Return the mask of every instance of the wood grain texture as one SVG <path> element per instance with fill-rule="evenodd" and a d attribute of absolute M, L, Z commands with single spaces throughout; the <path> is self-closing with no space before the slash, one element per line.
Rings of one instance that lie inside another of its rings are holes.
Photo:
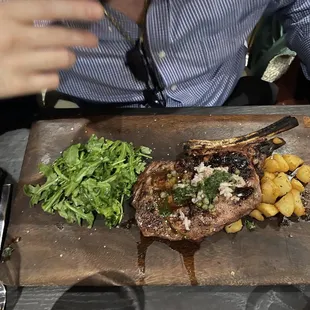
<path fill-rule="evenodd" d="M 137 145 L 148 145 L 154 149 L 154 159 L 173 159 L 181 151 L 183 142 L 189 139 L 218 139 L 241 135 L 268 125 L 282 117 L 277 115 L 219 116 L 197 115 L 111 116 L 97 117 L 90 119 L 42 121 L 34 124 L 31 132 L 21 175 L 19 189 L 12 211 L 7 240 L 19 236 L 23 239 L 17 244 L 11 260 L 0 266 L 0 277 L 6 284 L 27 286 L 32 285 L 132 285 L 137 284 L 142 276 L 139 272 L 137 261 L 137 243 L 141 238 L 136 226 L 129 230 L 118 228 L 110 230 L 104 227 L 103 221 L 98 220 L 93 230 L 68 225 L 59 217 L 46 214 L 38 207 L 32 209 L 28 207 L 28 199 L 23 195 L 22 184 L 38 182 L 41 176 L 37 173 L 37 165 L 41 162 L 51 162 L 67 147 L 73 143 L 86 141 L 92 133 L 109 138 L 131 141 Z M 307 266 L 310 253 L 310 224 L 302 223 L 279 229 L 275 223 L 268 221 L 255 231 L 251 233 L 245 230 L 234 236 L 219 233 L 203 242 L 200 249 L 195 256 L 195 268 L 198 285 L 245 285 L 310 283 L 310 270 Z M 154 242 L 150 247 L 146 256 L 145 285 L 186 285 L 190 284 L 182 259 L 179 254 L 162 243 Z M 310 162 L 310 156 L 307 146 L 310 142 L 310 129 L 304 126 L 303 117 L 299 116 L 300 126 L 282 135 L 288 144 L 280 150 L 302 156 L 306 161 Z"/>

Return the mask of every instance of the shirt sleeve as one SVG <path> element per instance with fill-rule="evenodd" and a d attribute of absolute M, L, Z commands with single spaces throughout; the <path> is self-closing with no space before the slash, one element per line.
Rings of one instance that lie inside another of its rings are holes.
<path fill-rule="evenodd" d="M 289 48 L 297 53 L 302 63 L 303 70 L 307 78 L 310 79 L 310 0 L 273 0 L 270 7 L 272 11 L 278 15 L 283 25 L 284 29 L 286 33 L 286 37 L 287 43 Z"/>

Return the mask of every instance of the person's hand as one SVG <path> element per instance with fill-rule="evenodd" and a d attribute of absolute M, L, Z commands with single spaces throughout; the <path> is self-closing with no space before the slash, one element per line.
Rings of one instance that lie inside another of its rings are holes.
<path fill-rule="evenodd" d="M 103 18 L 103 9 L 99 2 L 90 0 L 13 0 L 6 2 L 0 1 L 0 98 L 37 93 L 44 89 L 56 89 L 59 83 L 59 78 L 58 74 L 59 70 L 68 68 L 74 64 L 75 60 L 75 55 L 70 51 L 70 47 L 78 46 L 83 47 L 96 47 L 98 43 L 97 38 L 92 34 L 85 31 L 56 26 L 44 27 L 34 27 L 34 20 L 73 20 L 94 21 Z"/>

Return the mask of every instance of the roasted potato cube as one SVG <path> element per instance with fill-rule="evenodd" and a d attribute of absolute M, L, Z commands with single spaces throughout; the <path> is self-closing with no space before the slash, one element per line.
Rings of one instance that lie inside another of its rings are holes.
<path fill-rule="evenodd" d="M 274 180 L 276 176 L 274 173 L 272 173 L 265 171 L 264 173 L 264 177 L 268 178 L 272 180 Z"/>
<path fill-rule="evenodd" d="M 266 182 L 267 180 L 271 180 L 271 179 L 265 176 L 263 176 L 261 180 L 261 187 L 262 185 L 262 184 Z"/>
<path fill-rule="evenodd" d="M 254 218 L 259 221 L 264 221 L 264 218 L 261 212 L 257 209 L 253 210 L 250 214 L 250 215 L 253 219 Z"/>
<path fill-rule="evenodd" d="M 295 171 L 298 167 L 302 165 L 304 162 L 301 158 L 295 155 L 287 154 L 285 155 L 283 155 L 284 160 L 286 161 L 289 166 L 289 170 L 291 171 Z"/>
<path fill-rule="evenodd" d="M 296 179 L 292 179 L 291 182 L 292 188 L 298 190 L 300 192 L 304 192 L 305 190 L 305 189 L 302 183 Z"/>
<path fill-rule="evenodd" d="M 294 198 L 292 193 L 290 192 L 289 192 L 278 201 L 275 205 L 278 209 L 284 216 L 289 217 L 293 214 L 295 205 L 294 204 Z"/>
<path fill-rule="evenodd" d="M 266 217 L 271 217 L 276 215 L 280 211 L 272 204 L 262 203 L 256 208 Z"/>
<path fill-rule="evenodd" d="M 231 224 L 226 226 L 225 229 L 226 232 L 229 233 L 236 233 L 242 230 L 243 226 L 242 221 L 241 219 Z"/>
<path fill-rule="evenodd" d="M 298 190 L 294 189 L 292 189 L 291 193 L 292 193 L 294 200 L 294 214 L 299 217 L 304 215 L 306 214 L 305 207 L 304 207 L 301 199 L 300 192 Z"/>
<path fill-rule="evenodd" d="M 284 143 L 283 142 L 283 140 L 277 137 L 276 136 L 273 140 L 273 143 L 277 145 L 280 144 Z"/>
<path fill-rule="evenodd" d="M 264 166 L 264 170 L 271 173 L 279 172 L 280 171 L 280 167 L 278 163 L 275 159 L 269 158 L 268 157 L 265 161 Z"/>
<path fill-rule="evenodd" d="M 282 172 L 288 172 L 289 170 L 289 166 L 288 164 L 280 154 L 274 154 L 273 157 L 273 159 L 277 161 L 279 165 L 280 169 L 279 171 Z"/>
<path fill-rule="evenodd" d="M 262 194 L 262 202 L 272 204 L 274 204 L 280 194 L 280 190 L 278 186 L 271 180 L 270 179 L 266 179 L 264 183 L 261 184 Z"/>
<path fill-rule="evenodd" d="M 310 166 L 308 165 L 304 165 L 298 169 L 296 176 L 301 182 L 305 183 L 309 183 L 310 181 Z"/>
<path fill-rule="evenodd" d="M 279 196 L 283 196 L 292 190 L 292 186 L 287 175 L 285 173 L 281 172 L 280 172 L 273 181 L 278 187 L 280 191 L 280 192 Z"/>
<path fill-rule="evenodd" d="M 265 182 L 267 179 L 274 180 L 276 176 L 274 173 L 271 173 L 266 171 L 265 170 L 264 175 L 261 180 L 261 184 Z"/>

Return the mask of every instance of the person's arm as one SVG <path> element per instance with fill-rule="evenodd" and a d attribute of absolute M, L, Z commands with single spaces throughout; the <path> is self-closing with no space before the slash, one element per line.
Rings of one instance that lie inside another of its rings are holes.
<path fill-rule="evenodd" d="M 310 79 L 310 0 L 273 0 L 270 7 L 272 12 L 276 12 L 280 19 L 283 25 L 286 35 L 287 42 L 290 49 L 295 51 L 300 59 L 302 63 L 303 70 L 307 78 Z"/>

